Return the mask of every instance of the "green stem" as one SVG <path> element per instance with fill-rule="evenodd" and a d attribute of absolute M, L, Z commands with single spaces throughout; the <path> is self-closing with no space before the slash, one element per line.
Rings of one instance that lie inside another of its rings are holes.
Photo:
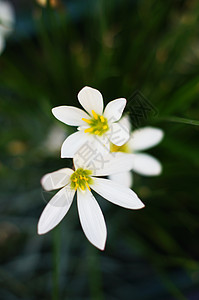
<path fill-rule="evenodd" d="M 59 226 L 53 230 L 52 251 L 53 269 L 53 287 L 52 300 L 58 300 L 59 298 L 59 268 L 60 250 L 60 230 Z"/>
<path fill-rule="evenodd" d="M 90 287 L 91 299 L 102 300 L 104 299 L 102 279 L 102 275 L 100 267 L 100 257 L 98 251 L 93 246 L 89 246 L 88 249 L 88 257 L 87 255 L 88 262 L 89 282 Z"/>

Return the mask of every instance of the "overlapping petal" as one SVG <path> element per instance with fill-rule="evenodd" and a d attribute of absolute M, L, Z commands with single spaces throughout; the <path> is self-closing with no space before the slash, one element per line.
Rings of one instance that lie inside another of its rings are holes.
<path fill-rule="evenodd" d="M 133 175 L 132 173 L 128 171 L 129 172 L 124 172 L 112 174 L 109 177 L 109 179 L 119 184 L 121 184 L 128 188 L 131 188 L 133 184 Z"/>
<path fill-rule="evenodd" d="M 106 226 L 104 218 L 101 210 L 98 203 L 97 202 L 91 192 L 87 189 L 84 193 L 80 191 L 77 191 L 77 199 L 78 211 L 81 224 L 84 232 L 89 241 L 95 246 L 101 250 L 104 250 L 107 234 Z"/>
<path fill-rule="evenodd" d="M 91 185 L 91 188 L 103 197 L 113 203 L 122 207 L 128 208 L 131 209 L 140 209 L 144 207 L 144 205 L 135 193 L 130 189 L 124 186 L 110 180 L 101 178 L 94 178 L 94 184 Z"/>
<path fill-rule="evenodd" d="M 110 153 L 99 160 L 94 161 L 95 167 L 93 174 L 95 176 L 106 176 L 117 173 L 128 171 L 132 169 L 134 164 L 133 160 L 134 156 L 133 154 L 124 153 L 118 152 L 112 152 L 114 153 Z M 93 167 L 89 165 L 88 168 L 89 168 Z"/>
<path fill-rule="evenodd" d="M 51 230 L 52 229 L 57 225 L 60 223 L 60 222 L 64 217 L 68 211 L 72 203 L 75 192 L 75 190 L 71 190 L 69 186 L 63 188 L 57 193 L 55 195 L 49 202 L 46 206 L 39 220 L 38 227 L 38 234 L 44 234 Z"/>
<path fill-rule="evenodd" d="M 148 149 L 158 144 L 162 139 L 164 134 L 162 130 L 158 128 L 150 127 L 146 127 L 134 131 L 131 136 L 130 141 L 129 139 L 129 144 L 132 150 L 135 151 L 143 150 Z"/>
<path fill-rule="evenodd" d="M 119 123 L 115 123 L 111 124 L 109 132 L 107 134 L 109 137 L 110 142 L 118 146 L 120 146 L 124 144 L 128 141 L 130 136 L 128 128 L 125 125 L 118 122 Z"/>
<path fill-rule="evenodd" d="M 107 118 L 108 122 L 111 123 L 118 121 L 121 117 L 124 109 L 126 105 L 126 100 L 125 98 L 122 98 L 114 100 L 110 102 L 109 102 L 105 108 L 104 113 L 104 117 Z"/>
<path fill-rule="evenodd" d="M 74 171 L 72 169 L 66 168 L 64 168 L 57 171 L 44 175 L 41 180 L 41 183 L 43 187 L 46 191 L 49 191 L 61 188 L 69 183 L 70 177 Z"/>
<path fill-rule="evenodd" d="M 61 150 L 61 157 L 64 158 L 70 158 L 74 157 L 77 152 L 81 151 L 81 147 L 83 147 L 92 137 L 80 130 L 72 134 L 68 137 L 66 139 L 62 145 Z"/>
<path fill-rule="evenodd" d="M 136 172 L 142 175 L 149 176 L 155 176 L 160 174 L 162 170 L 162 168 L 161 164 L 157 159 L 150 155 L 142 153 L 135 153 L 134 156 L 133 163 L 134 161 L 133 170 Z"/>
<path fill-rule="evenodd" d="M 92 115 L 92 110 L 94 110 L 97 114 L 102 115 L 103 111 L 103 106 L 104 108 L 103 102 L 103 98 L 101 93 L 96 89 L 86 86 L 78 93 L 78 99 L 83 108 L 91 115 Z"/>
<path fill-rule="evenodd" d="M 73 126 L 78 126 L 85 125 L 85 122 L 81 119 L 83 118 L 88 119 L 90 118 L 88 114 L 81 109 L 75 107 L 69 106 L 60 106 L 52 109 L 52 112 L 55 117 L 60 121 L 68 125 Z"/>

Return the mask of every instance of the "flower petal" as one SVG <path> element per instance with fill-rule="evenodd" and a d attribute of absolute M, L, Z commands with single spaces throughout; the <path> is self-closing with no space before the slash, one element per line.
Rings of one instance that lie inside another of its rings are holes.
<path fill-rule="evenodd" d="M 0 32 L 0 55 L 2 53 L 5 47 L 5 39 L 4 38 L 1 34 Z"/>
<path fill-rule="evenodd" d="M 97 114 L 102 115 L 103 109 L 103 98 L 101 93 L 96 89 L 86 86 L 78 93 L 78 99 L 83 108 L 91 115 L 92 115 L 92 110 L 94 110 Z"/>
<path fill-rule="evenodd" d="M 134 163 L 133 170 L 138 173 L 142 175 L 149 176 L 155 176 L 160 174 L 162 170 L 162 167 L 160 163 L 157 159 L 150 155 L 142 153 L 137 153 L 135 154 L 134 155 L 134 160 L 133 158 Z"/>
<path fill-rule="evenodd" d="M 64 158 L 72 158 L 89 139 L 89 135 L 87 134 L 83 131 L 79 131 L 72 134 L 68 137 L 66 139 L 62 145 L 61 150 L 61 157 Z"/>
<path fill-rule="evenodd" d="M 38 234 L 44 234 L 46 233 L 55 227 L 64 217 L 68 211 L 72 203 L 75 192 L 75 190 L 73 190 L 69 187 L 68 186 L 63 188 L 57 193 L 55 195 L 49 202 L 46 206 L 40 217 L 38 224 Z"/>
<path fill-rule="evenodd" d="M 96 200 L 90 191 L 87 189 L 84 193 L 80 191 L 77 191 L 77 199 L 78 211 L 81 224 L 82 227 L 85 234 L 87 238 L 93 245 L 101 250 L 104 250 L 107 236 L 107 233 L 105 221 L 101 210 Z"/>
<path fill-rule="evenodd" d="M 0 1 L 0 18 L 1 22 L 0 27 L 0 35 L 1 33 L 4 37 L 10 34 L 13 28 L 13 27 L 15 20 L 15 13 L 13 7 L 9 1 Z"/>
<path fill-rule="evenodd" d="M 89 135 L 87 140 L 86 141 L 79 149 L 76 153 L 73 158 L 74 160 L 74 164 L 76 169 L 81 167 L 93 171 L 93 175 L 95 173 L 95 169 L 102 165 L 104 160 L 104 156 L 108 155 L 109 153 L 109 148 L 110 142 L 106 143 L 106 138 L 104 139 L 96 137 L 93 135 Z"/>
<path fill-rule="evenodd" d="M 126 105 L 126 100 L 125 98 L 122 98 L 114 100 L 110 102 L 109 102 L 105 108 L 104 112 L 104 116 L 108 119 L 108 122 L 112 123 L 118 121 L 121 117 L 124 109 Z"/>
<path fill-rule="evenodd" d="M 118 124 L 121 124 L 121 126 L 125 126 L 129 131 L 130 133 L 131 129 L 131 124 L 130 119 L 128 115 L 126 115 L 122 117 L 118 122 Z"/>
<path fill-rule="evenodd" d="M 52 111 L 53 115 L 60 121 L 66 124 L 71 126 L 75 126 L 86 125 L 85 121 L 81 120 L 83 119 L 81 118 L 90 119 L 89 115 L 81 109 L 75 107 L 69 106 L 59 106 L 52 109 Z"/>
<path fill-rule="evenodd" d="M 131 209 L 139 209 L 144 207 L 144 205 L 135 193 L 130 189 L 124 186 L 107 179 L 99 178 L 94 178 L 94 184 L 90 185 L 93 190 L 109 201 L 119 206 Z"/>
<path fill-rule="evenodd" d="M 118 146 L 120 146 L 126 143 L 129 139 L 129 137 L 130 137 L 128 128 L 123 124 L 118 122 L 119 123 L 115 123 L 111 124 L 109 132 L 107 132 L 107 136 L 109 136 L 109 141 Z"/>
<path fill-rule="evenodd" d="M 109 176 L 109 179 L 117 183 L 125 186 L 126 187 L 131 188 L 131 187 L 133 183 L 133 174 L 130 172 L 124 172 L 120 173 L 112 174 Z"/>
<path fill-rule="evenodd" d="M 146 127 L 134 131 L 131 136 L 130 141 L 129 139 L 129 144 L 132 150 L 135 151 L 144 150 L 152 147 L 158 144 L 162 139 L 164 134 L 162 130 L 158 128 L 150 127 Z"/>
<path fill-rule="evenodd" d="M 64 168 L 57 171 L 44 175 L 41 180 L 41 183 L 44 189 L 47 191 L 53 190 L 61 188 L 69 183 L 70 177 L 74 171 L 72 169 L 66 168 Z"/>
<path fill-rule="evenodd" d="M 106 176 L 117 173 L 124 172 L 128 171 L 132 169 L 134 165 L 134 156 L 135 155 L 126 153 L 118 152 L 114 152 L 112 153 L 108 153 L 110 154 L 104 156 L 100 156 L 98 155 L 95 160 L 92 161 L 87 164 L 88 169 L 94 170 L 93 171 L 93 175 L 96 176 Z"/>

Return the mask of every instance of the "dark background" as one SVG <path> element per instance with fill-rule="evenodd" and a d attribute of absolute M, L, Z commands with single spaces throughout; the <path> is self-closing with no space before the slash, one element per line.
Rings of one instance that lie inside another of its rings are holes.
<path fill-rule="evenodd" d="M 0 299 L 5 300 L 25 299 L 50 299 L 52 294 L 56 297 L 57 266 L 59 275 L 60 299 L 159 300 L 187 299 L 194 300 L 199 299 L 199 167 L 199 155 L 198 151 L 199 137 L 199 25 L 199 4 L 198 0 L 176 1 L 139 0 L 95 1 L 60 1 L 56 7 L 41 7 L 34 1 L 19 1 L 13 1 L 16 13 L 15 30 L 7 41 L 7 46 L 0 58 L 0 194 Z M 65 135 L 71 133 L 74 128 L 65 126 L 51 115 L 51 108 L 60 105 L 71 105 L 78 106 L 77 93 L 86 85 L 99 89 L 102 93 L 106 103 L 116 98 L 124 97 L 130 100 L 133 93 L 138 89 L 157 111 L 156 115 L 143 120 L 144 124 L 160 127 L 165 131 L 165 137 L 161 144 L 147 152 L 152 154 L 160 160 L 163 166 L 163 174 L 158 177 L 143 177 L 135 175 L 134 189 L 146 206 L 142 211 L 133 211 L 120 208 L 98 197 L 99 202 L 105 215 L 108 231 L 108 238 L 105 251 L 101 252 L 92 246 L 85 237 L 80 226 L 75 201 L 67 215 L 57 228 L 44 236 L 37 236 L 37 222 L 46 203 L 53 194 L 42 191 L 39 179 L 46 173 L 72 164 L 70 160 L 60 158 L 60 147 Z"/>

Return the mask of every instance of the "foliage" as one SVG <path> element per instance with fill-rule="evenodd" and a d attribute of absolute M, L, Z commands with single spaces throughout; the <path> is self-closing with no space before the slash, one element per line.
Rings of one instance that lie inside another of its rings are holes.
<path fill-rule="evenodd" d="M 178 0 L 158 1 L 154 0 L 96 1 L 88 0 L 83 2 L 77 1 L 67 1 L 54 8 L 49 6 L 42 8 L 35 4 L 22 3 L 17 9 L 17 20 L 16 29 L 0 59 L 0 111 L 1 137 L 0 142 L 1 160 L 0 164 L 1 194 L 0 261 L 1 299 L 49 299 L 52 291 L 51 273 L 52 267 L 52 234 L 37 237 L 36 228 L 39 216 L 51 195 L 42 191 L 40 185 L 41 175 L 66 166 L 71 166 L 71 161 L 59 159 L 59 150 L 53 154 L 46 146 L 45 142 L 52 126 L 58 126 L 67 131 L 71 130 L 59 122 L 51 115 L 51 108 L 58 105 L 71 105 L 78 106 L 77 93 L 85 85 L 97 88 L 102 92 L 107 102 L 120 96 L 129 99 L 135 90 L 139 89 L 158 112 L 157 117 L 146 120 L 146 123 L 165 129 L 165 138 L 161 144 L 150 151 L 162 162 L 164 170 L 160 177 L 145 177 L 135 176 L 134 189 L 147 207 L 142 211 L 129 211 L 107 203 L 102 199 L 97 197 L 104 212 L 108 228 L 108 241 L 105 253 L 93 248 L 85 239 L 81 230 L 74 203 L 72 209 L 57 229 L 61 238 L 60 255 L 54 259 L 58 259 L 60 266 L 60 287 L 61 299 L 162 299 L 191 299 L 198 296 L 199 250 L 198 230 L 199 196 L 198 179 L 199 157 L 198 153 L 199 109 L 198 95 L 199 89 L 199 53 L 198 34 L 199 4 L 197 0 Z"/>

